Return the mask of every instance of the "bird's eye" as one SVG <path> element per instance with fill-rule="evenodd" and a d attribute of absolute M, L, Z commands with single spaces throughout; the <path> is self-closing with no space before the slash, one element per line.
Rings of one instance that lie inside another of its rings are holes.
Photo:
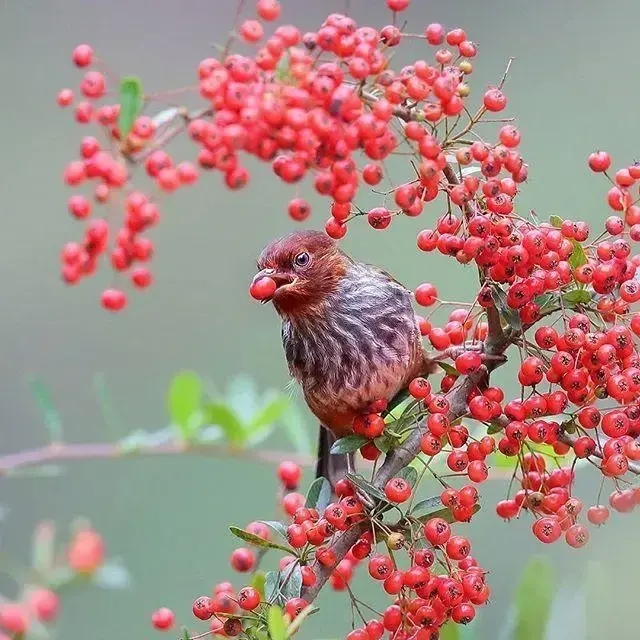
<path fill-rule="evenodd" d="M 304 267 L 308 265 L 310 261 L 310 256 L 308 252 L 303 252 L 295 256 L 294 261 L 295 266 L 300 267 Z"/>

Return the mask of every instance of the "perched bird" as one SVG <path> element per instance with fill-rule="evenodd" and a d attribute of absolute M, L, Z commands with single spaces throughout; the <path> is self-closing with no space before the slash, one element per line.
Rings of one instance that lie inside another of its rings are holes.
<path fill-rule="evenodd" d="M 290 374 L 300 384 L 308 407 L 321 423 L 316 474 L 327 478 L 333 485 L 349 470 L 353 470 L 353 453 L 347 456 L 328 453 L 335 440 L 350 433 L 354 419 L 372 403 L 383 399 L 390 400 L 414 378 L 432 372 L 435 366 L 424 351 L 416 316 L 412 306 L 412 293 L 382 270 L 353 260 L 339 248 L 339 244 L 320 231 L 297 231 L 273 241 L 264 248 L 257 262 L 258 270 L 253 282 L 268 276 L 277 284 L 274 293 L 262 302 L 271 301 L 282 320 L 282 341 Z"/>

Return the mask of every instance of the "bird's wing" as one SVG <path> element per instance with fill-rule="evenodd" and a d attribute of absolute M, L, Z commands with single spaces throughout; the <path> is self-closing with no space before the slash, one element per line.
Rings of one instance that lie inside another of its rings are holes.
<path fill-rule="evenodd" d="M 398 281 L 398 280 L 385 270 L 377 266 L 373 265 L 367 263 L 366 265 L 370 270 L 378 273 L 379 274 L 385 276 L 389 280 L 393 282 L 409 293 L 411 292 L 404 284 Z"/>

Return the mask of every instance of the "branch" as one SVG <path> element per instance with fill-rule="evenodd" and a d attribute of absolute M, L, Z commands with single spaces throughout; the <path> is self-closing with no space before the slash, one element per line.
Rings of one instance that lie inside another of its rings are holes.
<path fill-rule="evenodd" d="M 559 440 L 572 448 L 579 437 L 565 432 L 560 435 Z M 594 457 L 600 460 L 604 460 L 603 450 L 604 446 L 604 443 L 598 443 L 598 446 L 593 453 L 588 457 Z M 628 461 L 628 471 L 636 475 L 640 475 L 640 463 Z"/>
<path fill-rule="evenodd" d="M 302 466 L 312 466 L 315 462 L 315 456 L 279 451 L 268 451 L 226 446 L 217 444 L 190 443 L 179 441 L 156 444 L 140 445 L 131 450 L 120 443 L 55 443 L 42 447 L 5 455 L 0 457 L 0 476 L 7 476 L 16 471 L 53 462 L 87 459 L 107 459 L 130 458 L 141 456 L 162 456 L 188 453 L 191 454 L 224 458 L 232 458 L 269 463 L 278 463 L 284 460 L 291 460 Z"/>

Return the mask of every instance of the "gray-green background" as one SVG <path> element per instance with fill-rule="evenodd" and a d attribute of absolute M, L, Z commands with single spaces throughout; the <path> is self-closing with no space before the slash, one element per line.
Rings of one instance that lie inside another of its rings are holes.
<path fill-rule="evenodd" d="M 3 311 L 0 320 L 0 397 L 3 453 L 43 443 L 45 435 L 24 374 L 38 374 L 49 383 L 64 417 L 66 438 L 79 442 L 117 438 L 133 428 L 153 428 L 166 423 L 164 393 L 172 372 L 192 367 L 221 385 L 236 372 L 250 372 L 262 387 L 283 387 L 288 380 L 281 355 L 278 321 L 271 309 L 252 303 L 246 291 L 257 253 L 266 241 L 292 227 L 283 208 L 293 192 L 277 183 L 269 170 L 252 165 L 252 184 L 239 195 L 223 190 L 218 176 L 206 175 L 199 186 L 171 197 L 163 207 L 163 222 L 152 234 L 158 245 L 153 267 L 157 282 L 149 292 L 134 296 L 127 313 L 114 317 L 99 309 L 99 292 L 109 282 L 107 270 L 73 290 L 63 287 L 58 276 L 58 254 L 64 242 L 77 238 L 80 230 L 64 210 L 68 191 L 60 182 L 64 163 L 74 158 L 84 130 L 72 122 L 71 112 L 56 108 L 55 92 L 77 83 L 81 75 L 70 63 L 70 52 L 78 42 L 88 41 L 115 72 L 138 74 L 150 92 L 192 84 L 198 60 L 212 54 L 211 44 L 225 41 L 236 0 L 3 0 L 0 4 L 0 265 Z M 76 462 L 59 478 L 2 480 L 0 499 L 11 511 L 1 530 L 5 552 L 27 559 L 29 534 L 39 517 L 53 517 L 62 525 L 76 514 L 86 514 L 106 536 L 110 554 L 124 556 L 136 582 L 131 592 L 84 591 L 65 599 L 59 630 L 65 640 L 152 637 L 147 616 L 160 604 L 172 606 L 182 620 L 188 620 L 191 598 L 231 575 L 226 560 L 234 544 L 225 526 L 273 515 L 274 471 L 266 466 L 211 459 L 179 458 L 113 462 Z M 464 27 L 481 48 L 472 85 L 477 96 L 489 82 L 498 82 L 508 56 L 517 57 L 507 86 L 509 114 L 518 115 L 531 177 L 519 201 L 523 211 L 534 208 L 542 218 L 551 213 L 597 222 L 608 215 L 604 205 L 605 181 L 588 173 L 585 156 L 597 146 L 611 150 L 620 164 L 633 161 L 638 153 L 637 26 L 640 20 L 640 4 L 635 0 L 542 0 L 414 2 L 407 16 L 410 31 L 419 31 L 430 21 Z M 429 279 L 451 298 L 468 299 L 472 294 L 472 272 L 414 250 L 415 231 L 430 225 L 440 210 L 429 206 L 421 218 L 396 221 L 386 234 L 355 223 L 343 245 L 354 255 L 389 269 L 410 287 Z M 502 619 L 518 571 L 530 554 L 542 550 L 529 533 L 529 520 L 504 525 L 494 517 L 491 504 L 505 493 L 505 484 L 496 482 L 486 488 L 485 509 L 473 524 L 474 552 L 492 572 L 493 601 L 485 613 L 487 625 Z M 574 575 L 592 555 L 616 560 L 617 598 L 634 586 L 629 556 L 639 523 L 633 516 L 617 516 L 608 528 L 594 532 L 591 547 L 577 553 L 561 545 L 553 550 L 561 574 Z M 285 19 L 312 30 L 328 12 L 342 9 L 343 1 L 283 0 Z M 121 422 L 118 433 L 106 432 L 92 396 L 92 374 L 103 371 L 117 401 Z M 303 637 L 337 637 L 346 630 L 345 598 L 326 594 L 320 602 L 335 608 L 335 615 L 316 615 Z M 352 0 L 353 15 L 378 27 L 389 21 L 382 0 Z M 310 225 L 322 226 L 327 205 L 306 189 L 315 209 Z M 397 58 L 399 66 L 422 55 L 423 44 L 413 41 Z M 597 480 L 586 478 L 580 486 L 586 501 L 596 500 Z M 192 158 L 194 147 L 182 141 L 172 147 L 177 157 Z M 360 206 L 372 206 L 374 198 L 364 197 Z M 628 627 L 620 637 L 635 637 Z M 515 390 L 504 373 L 501 380 Z"/>

